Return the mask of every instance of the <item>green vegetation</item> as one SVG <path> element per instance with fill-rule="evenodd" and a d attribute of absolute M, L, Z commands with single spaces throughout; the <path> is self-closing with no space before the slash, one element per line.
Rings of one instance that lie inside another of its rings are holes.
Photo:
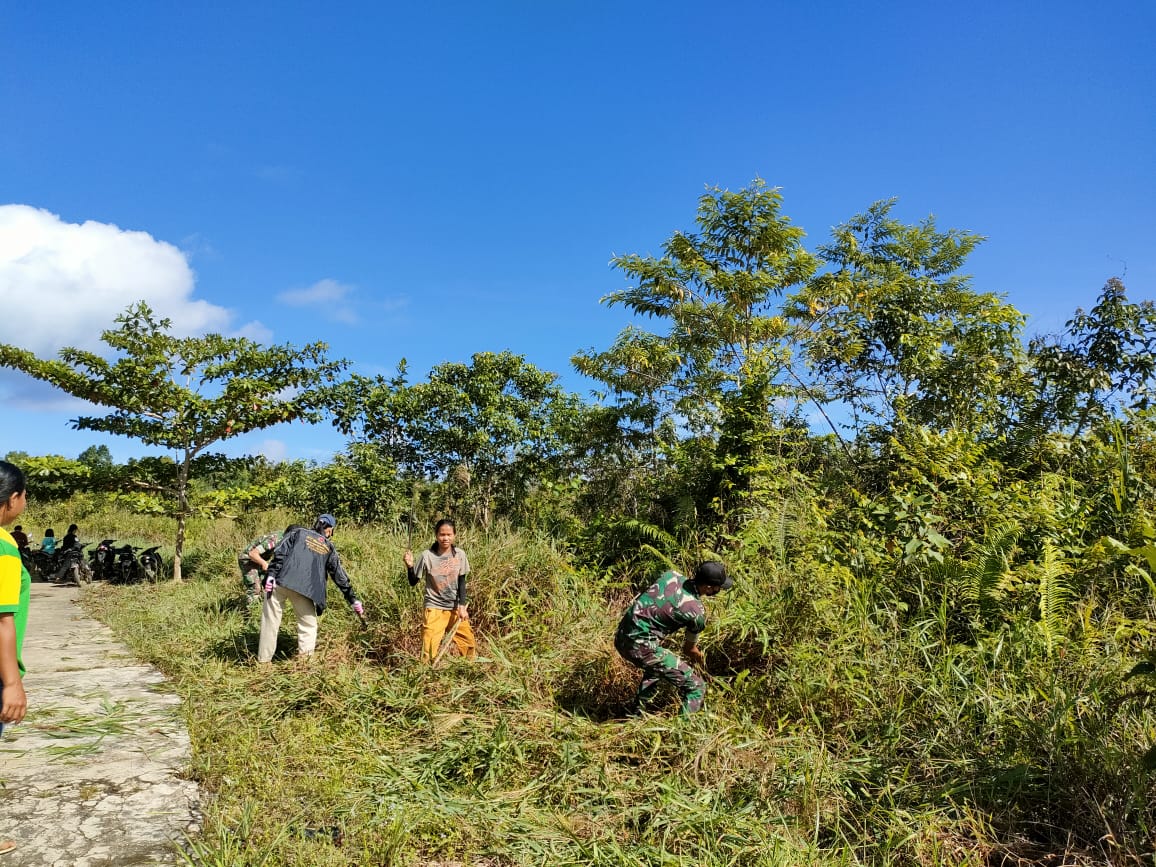
<path fill-rule="evenodd" d="M 604 388 L 593 404 L 563 393 L 553 377 L 508 351 L 437 367 L 426 381 L 349 379 L 316 396 L 352 441 L 327 465 L 234 460 L 203 452 L 189 463 L 188 583 L 93 590 L 87 602 L 145 657 L 169 673 L 185 699 L 197 777 L 213 796 L 192 859 L 199 864 L 949 865 L 1150 863 L 1156 852 L 1156 715 L 1153 710 L 1156 579 L 1156 310 L 1128 300 L 1121 280 L 1110 279 L 1090 312 L 1076 311 L 1062 334 L 1025 338 L 1023 316 L 997 295 L 974 292 L 962 269 L 978 235 L 895 220 L 892 202 L 876 203 L 809 254 L 775 191 L 758 182 L 738 193 L 711 190 L 700 200 L 695 232 L 675 232 L 660 257 L 622 256 L 614 261 L 634 285 L 606 297 L 638 317 L 608 349 L 579 352 L 574 364 Z M 336 542 L 372 618 L 365 629 L 339 604 L 324 616 L 319 656 L 305 669 L 285 658 L 268 674 L 252 666 L 258 624 L 243 608 L 234 553 L 256 534 L 322 511 L 340 516 Z M 624 717 L 639 675 L 613 653 L 612 631 L 626 601 L 670 564 L 685 570 L 707 554 L 722 557 L 736 577 L 735 590 L 712 600 L 704 643 L 713 676 L 704 714 Z M 142 491 L 170 484 L 178 462 L 146 458 L 121 467 L 91 449 L 79 458 L 8 456 L 29 469 L 34 501 L 26 525 L 81 523 L 85 533 L 156 543 L 172 523 Z M 420 601 L 401 574 L 400 551 L 427 542 L 434 516 L 453 515 L 474 568 L 471 611 L 487 663 L 418 664 Z"/>
<path fill-rule="evenodd" d="M 327 386 L 346 364 L 327 360 L 327 345 L 318 342 L 299 349 L 290 345 L 265 347 L 245 338 L 209 334 L 198 337 L 174 337 L 170 319 L 158 319 L 143 300 L 117 318 L 118 328 L 102 332 L 102 340 L 117 357 L 112 362 L 97 354 L 67 346 L 59 352 L 60 360 L 46 360 L 16 346 L 0 344 L 0 367 L 11 367 L 49 383 L 74 396 L 111 410 L 106 416 L 81 416 L 72 422 L 77 429 L 101 431 L 130 437 L 148 445 L 164 447 L 176 454 L 174 483 L 168 487 L 150 487 L 175 504 L 171 511 L 176 519 L 176 536 L 172 560 L 174 580 L 181 580 L 186 522 L 192 510 L 187 497 L 192 462 L 211 445 L 238 434 L 294 420 L 319 421 L 327 401 Z"/>
<path fill-rule="evenodd" d="M 949 556 L 900 580 L 870 582 L 830 559 L 831 530 L 788 519 L 749 528 L 732 561 L 737 588 L 713 601 L 705 645 L 714 672 L 706 712 L 691 718 L 623 716 L 638 678 L 610 646 L 615 619 L 630 591 L 619 574 L 579 572 L 560 548 L 528 533 L 463 531 L 460 540 L 475 563 L 472 612 L 488 662 L 449 661 L 434 671 L 419 663 L 420 600 L 399 568 L 406 535 L 380 526 L 341 526 L 336 540 L 371 615 L 368 630 L 336 603 L 323 618 L 319 655 L 307 668 L 296 662 L 288 627 L 272 674 L 254 667 L 257 619 L 245 611 L 232 558 L 247 536 L 232 521 L 193 521 L 190 539 L 190 582 L 152 586 L 95 586 L 86 603 L 141 655 L 173 677 L 194 742 L 194 774 L 209 793 L 204 834 L 193 843 L 194 863 L 210 865 L 511 864 L 987 864 L 1006 856 L 1040 862 L 1064 852 L 1068 863 L 1126 862 L 1148 849 L 1154 813 L 1148 748 L 1153 721 L 1132 649 L 1151 642 L 1147 613 L 1129 614 L 1113 588 L 1079 590 L 1071 562 L 1049 546 L 1035 563 L 1013 566 L 1020 533 L 989 538 L 966 562 Z M 117 512 L 96 512 L 85 523 L 98 530 L 133 520 Z M 247 516 L 256 525 L 281 526 L 287 513 Z"/>

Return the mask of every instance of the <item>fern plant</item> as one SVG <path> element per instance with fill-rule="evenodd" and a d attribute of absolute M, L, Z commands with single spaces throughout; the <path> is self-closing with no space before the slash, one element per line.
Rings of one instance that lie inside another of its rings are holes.
<path fill-rule="evenodd" d="M 1038 604 L 1039 617 L 1038 626 L 1043 637 L 1047 656 L 1052 657 L 1064 638 L 1068 608 L 1074 595 L 1070 583 L 1067 579 L 1071 572 L 1067 564 L 1060 556 L 1056 548 L 1049 542 L 1045 542 L 1042 561 L 1039 565 Z"/>
<path fill-rule="evenodd" d="M 1005 585 L 1011 571 L 1010 567 L 1011 555 L 1023 532 L 1018 525 L 1009 525 L 989 531 L 982 542 L 978 545 L 959 576 L 961 596 L 967 602 L 974 606 L 979 618 L 986 622 L 999 611 Z"/>

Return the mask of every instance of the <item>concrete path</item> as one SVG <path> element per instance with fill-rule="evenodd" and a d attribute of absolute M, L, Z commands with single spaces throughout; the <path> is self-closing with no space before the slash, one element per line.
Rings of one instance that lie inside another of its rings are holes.
<path fill-rule="evenodd" d="M 6 728 L 0 743 L 0 839 L 14 839 L 20 848 L 0 858 L 0 867 L 102 867 L 182 863 L 178 848 L 185 835 L 197 831 L 199 794 L 196 784 L 181 777 L 189 766 L 189 738 L 177 712 L 178 698 L 165 691 L 163 676 L 154 668 L 138 663 L 106 627 L 86 616 L 78 605 L 79 587 L 33 582 L 29 629 L 24 646 L 29 711 L 23 724 Z"/>

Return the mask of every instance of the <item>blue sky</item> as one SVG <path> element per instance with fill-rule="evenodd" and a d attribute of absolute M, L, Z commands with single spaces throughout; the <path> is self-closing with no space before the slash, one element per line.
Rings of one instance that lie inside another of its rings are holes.
<path fill-rule="evenodd" d="M 607 263 L 614 253 L 656 253 L 676 229 L 692 229 L 696 202 L 706 186 L 740 188 L 758 176 L 783 190 L 785 213 L 806 230 L 811 248 L 827 240 L 829 229 L 882 198 L 899 197 L 898 216 L 979 232 L 989 239 L 970 260 L 975 289 L 998 292 L 1029 316 L 1029 333 L 1059 329 L 1077 306 L 1090 307 L 1108 277 L 1123 274 L 1132 299 L 1152 298 L 1156 266 L 1156 7 L 1150 0 L 934 3 L 529 3 L 155 3 L 9 3 L 0 16 L 0 337 L 49 356 L 63 344 L 100 348 L 99 333 L 132 301 L 142 297 L 185 330 L 242 333 L 270 343 L 326 341 L 360 373 L 390 373 L 404 356 L 415 379 L 442 361 L 466 361 L 476 351 L 511 349 L 584 394 L 590 387 L 569 365 L 576 349 L 607 347 L 627 320 L 598 301 L 625 282 Z M 134 441 L 70 430 L 66 421 L 84 410 L 22 375 L 0 370 L 0 449 L 75 456 L 90 444 L 106 443 L 119 461 L 143 451 Z M 296 425 L 238 437 L 227 451 L 324 460 L 343 445 L 336 431 Z"/>

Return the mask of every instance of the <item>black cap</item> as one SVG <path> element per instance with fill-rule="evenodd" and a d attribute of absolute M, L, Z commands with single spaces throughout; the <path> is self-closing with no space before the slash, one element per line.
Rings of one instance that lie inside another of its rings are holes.
<path fill-rule="evenodd" d="M 702 562 L 694 571 L 694 579 L 696 583 L 716 586 L 723 590 L 729 589 L 733 583 L 733 579 L 727 575 L 724 564 L 716 560 Z"/>

